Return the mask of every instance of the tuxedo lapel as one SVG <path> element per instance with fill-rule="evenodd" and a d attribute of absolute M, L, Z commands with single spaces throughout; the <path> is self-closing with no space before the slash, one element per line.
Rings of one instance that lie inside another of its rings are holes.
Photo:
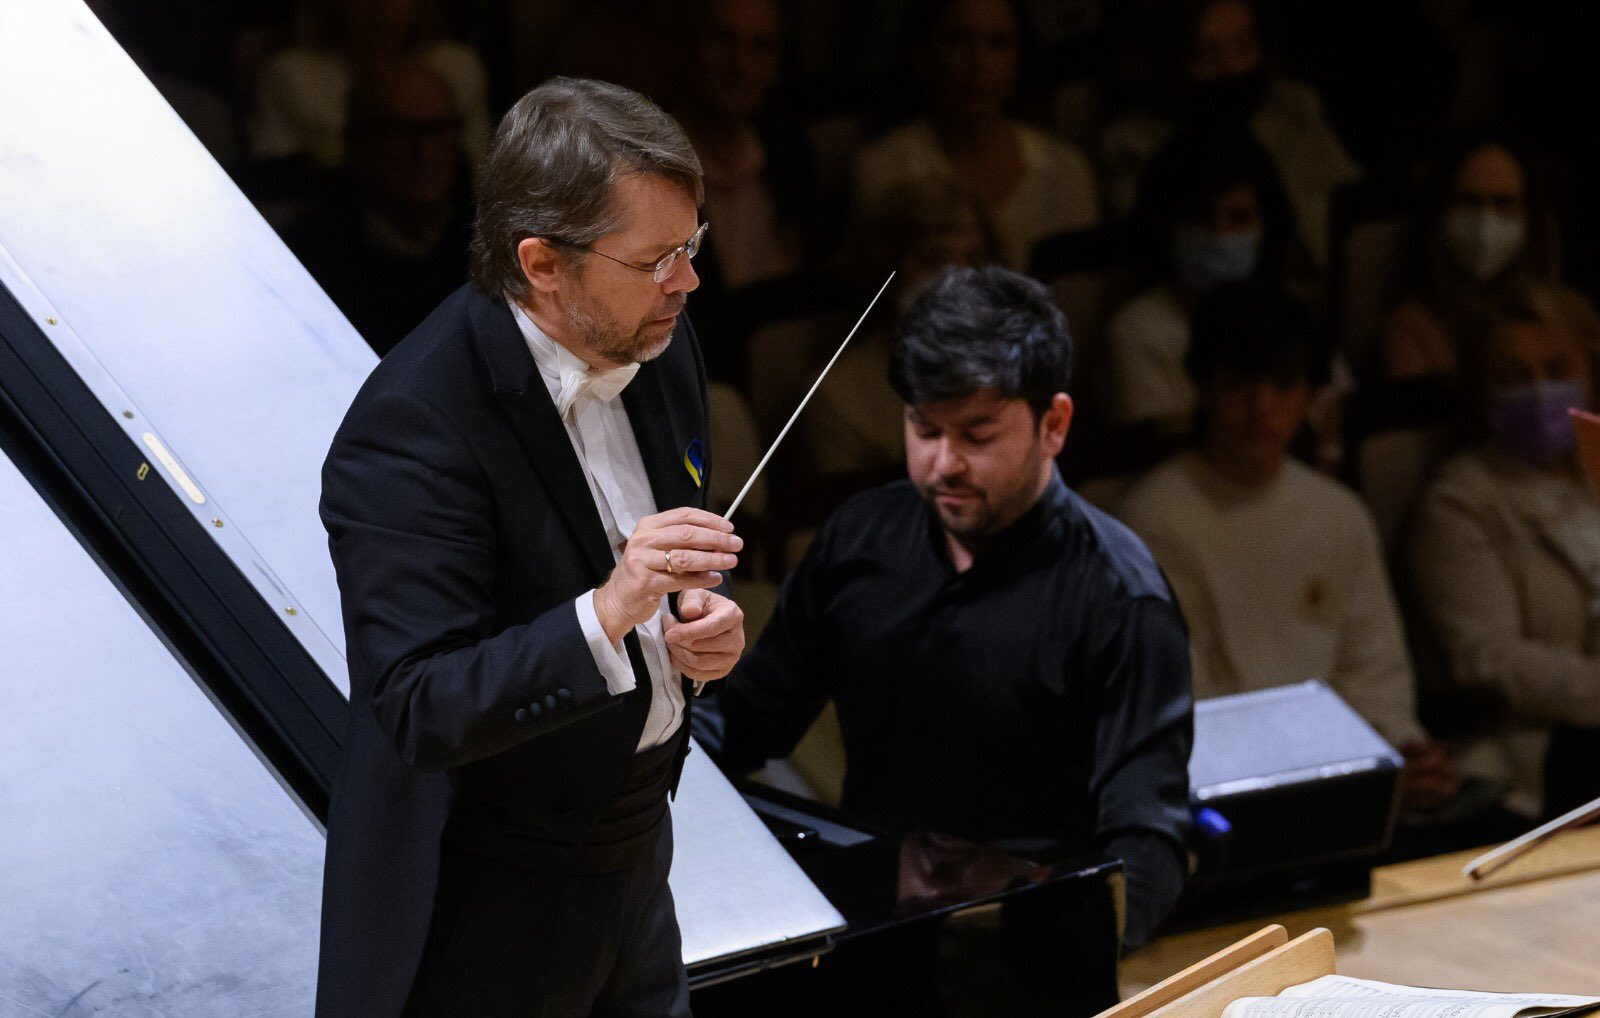
<path fill-rule="evenodd" d="M 681 413 L 672 413 L 666 392 L 660 359 L 645 364 L 621 397 L 640 451 L 658 511 L 685 506 L 705 508 L 705 490 L 696 484 L 685 463 L 689 443 L 697 437 L 687 433 L 690 427 Z M 686 712 L 692 711 L 695 694 L 692 681 L 682 676 L 680 682 Z M 682 740 L 672 782 L 672 793 L 675 797 L 688 740 L 680 734 Z M 673 614 L 677 614 L 677 593 L 668 598 Z M 689 729 L 687 712 L 682 727 Z"/>
<path fill-rule="evenodd" d="M 604 527 L 571 441 L 547 392 L 542 390 L 518 394 L 502 392 L 497 394 L 529 459 L 539 474 L 558 509 L 571 528 L 599 581 L 609 573 L 616 562 L 606 537 Z"/>
<path fill-rule="evenodd" d="M 673 413 L 667 398 L 659 360 L 645 364 L 621 396 L 644 463 L 658 511 L 684 506 L 703 506 L 703 494 L 684 463 L 689 443 L 698 436 L 686 434 L 687 426 L 682 414 Z"/>
<path fill-rule="evenodd" d="M 532 357 L 507 305 L 473 291 L 471 315 L 475 335 L 490 370 L 497 400 L 504 409 L 521 446 L 594 571 L 597 584 L 612 570 L 616 560 L 606 538 L 605 530 L 572 443 L 545 386 L 538 377 Z"/>

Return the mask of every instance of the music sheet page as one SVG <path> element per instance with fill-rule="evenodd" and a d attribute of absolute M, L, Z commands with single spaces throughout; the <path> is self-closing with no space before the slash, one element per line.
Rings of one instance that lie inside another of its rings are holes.
<path fill-rule="evenodd" d="M 1232 1002 L 1223 1012 L 1223 1018 L 1551 1018 L 1558 1015 L 1581 1015 L 1600 1008 L 1600 998 L 1544 994 L 1508 994 L 1410 987 L 1334 975 L 1291 987 L 1276 997 L 1249 997 Z"/>

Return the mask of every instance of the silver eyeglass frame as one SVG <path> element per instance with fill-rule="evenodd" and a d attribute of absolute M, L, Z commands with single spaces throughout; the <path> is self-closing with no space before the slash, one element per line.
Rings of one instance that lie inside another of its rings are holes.
<path fill-rule="evenodd" d="M 600 252 L 588 245 L 579 244 L 557 237 L 545 237 L 546 242 L 583 250 L 637 271 L 652 273 L 653 281 L 659 284 L 671 277 L 676 266 L 678 258 L 685 255 L 691 260 L 697 255 L 709 226 L 709 222 L 701 224 L 690 238 L 664 255 L 652 265 L 641 265 Z"/>

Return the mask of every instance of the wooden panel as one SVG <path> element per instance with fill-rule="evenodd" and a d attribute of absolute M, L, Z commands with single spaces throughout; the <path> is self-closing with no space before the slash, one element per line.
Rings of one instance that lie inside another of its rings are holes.
<path fill-rule="evenodd" d="M 1467 894 L 1480 894 L 1494 889 L 1600 869 L 1600 826 L 1564 834 L 1480 881 L 1474 881 L 1462 873 L 1464 865 L 1482 852 L 1475 850 L 1381 868 L 1374 873 L 1373 894 L 1364 902 L 1354 904 L 1365 912 L 1404 906 L 1424 901 Z"/>
<path fill-rule="evenodd" d="M 1121 971 L 1123 994 L 1135 993 L 1254 932 L 1264 922 L 1280 922 L 1292 934 L 1323 926 L 1334 932 L 1342 974 L 1388 981 L 1489 991 L 1600 994 L 1600 871 L 1600 829 L 1587 829 L 1562 837 L 1478 885 L 1461 875 L 1461 869 L 1477 852 L 1465 852 L 1381 868 L 1374 873 L 1373 895 L 1364 901 L 1307 910 L 1161 938 L 1124 960 Z"/>
<path fill-rule="evenodd" d="M 1335 947 L 1333 935 L 1327 929 L 1315 929 L 1191 991 L 1178 999 L 1151 1012 L 1148 1018 L 1218 1018 L 1230 1003 L 1243 997 L 1278 995 L 1283 989 L 1335 973 Z"/>
<path fill-rule="evenodd" d="M 1157 1009 L 1271 951 L 1288 943 L 1287 931 L 1281 925 L 1271 925 L 1191 966 L 1187 969 L 1101 1013 L 1097 1018 L 1140 1018 Z"/>
<path fill-rule="evenodd" d="M 1353 976 L 1419 985 L 1505 992 L 1544 992 L 1600 996 L 1600 871 L 1501 888 L 1489 894 L 1448 897 L 1358 917 L 1341 940 L 1341 971 Z"/>

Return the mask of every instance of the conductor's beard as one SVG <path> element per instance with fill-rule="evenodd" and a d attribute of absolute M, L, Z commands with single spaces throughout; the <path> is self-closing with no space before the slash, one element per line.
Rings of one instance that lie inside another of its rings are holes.
<path fill-rule="evenodd" d="M 652 309 L 640 322 L 626 323 L 601 302 L 580 289 L 575 299 L 565 304 L 564 310 L 570 334 L 576 336 L 587 350 L 615 364 L 643 363 L 659 357 L 668 347 L 676 331 L 677 318 L 685 306 L 687 297 L 681 293 L 668 298 L 659 306 Z"/>

